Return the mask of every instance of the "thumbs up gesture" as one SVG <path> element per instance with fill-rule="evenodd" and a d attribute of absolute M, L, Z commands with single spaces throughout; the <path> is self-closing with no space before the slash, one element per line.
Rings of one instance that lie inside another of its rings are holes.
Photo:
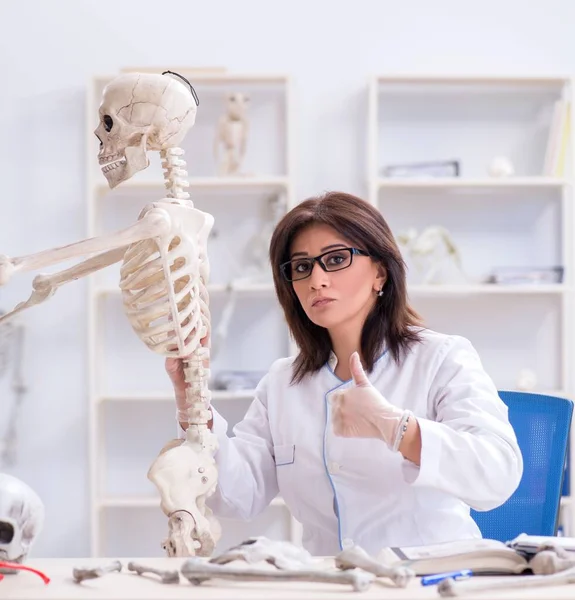
<path fill-rule="evenodd" d="M 396 449 L 399 431 L 404 424 L 408 411 L 398 408 L 389 403 L 384 397 L 370 382 L 362 366 L 358 353 L 354 352 L 350 358 L 350 369 L 353 380 L 352 387 L 335 393 L 331 399 L 332 413 L 332 424 L 335 435 L 346 437 L 356 437 L 381 439 L 392 449 Z"/>

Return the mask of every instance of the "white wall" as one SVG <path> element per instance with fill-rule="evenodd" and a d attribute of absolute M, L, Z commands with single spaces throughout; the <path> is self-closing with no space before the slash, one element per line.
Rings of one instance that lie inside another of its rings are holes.
<path fill-rule="evenodd" d="M 364 194 L 366 84 L 369 74 L 389 72 L 503 73 L 538 74 L 575 73 L 575 4 L 568 0 L 536 0 L 528 10 L 526 0 L 436 1 L 339 0 L 242 1 L 174 0 L 165 4 L 165 17 L 161 17 L 160 3 L 142 0 L 35 0 L 0 3 L 0 64 L 3 84 L 0 95 L 0 251 L 14 257 L 82 239 L 86 234 L 84 183 L 85 158 L 85 91 L 91 75 L 113 73 L 124 66 L 224 66 L 239 72 L 286 72 L 295 79 L 298 193 L 302 197 L 332 188 Z M 27 313 L 26 373 L 29 386 L 21 424 L 22 440 L 14 473 L 34 487 L 46 502 L 47 525 L 35 551 L 36 556 L 82 556 L 88 553 L 85 284 L 77 281 L 61 291 L 48 303 Z M 6 309 L 28 296 L 32 276 L 22 275 L 0 291 L 0 308 Z M 0 436 L 5 428 L 6 386 L 0 388 Z"/>

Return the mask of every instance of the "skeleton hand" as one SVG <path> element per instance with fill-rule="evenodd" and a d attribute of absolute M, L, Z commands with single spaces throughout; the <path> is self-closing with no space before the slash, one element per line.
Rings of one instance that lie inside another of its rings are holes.
<path fill-rule="evenodd" d="M 186 390 L 187 384 L 185 380 L 183 361 L 185 359 L 179 358 L 174 358 L 168 357 L 165 361 L 165 369 L 171 380 L 174 390 L 176 402 L 178 422 L 185 428 L 187 427 L 188 417 L 188 412 L 190 405 L 186 398 Z M 209 345 L 209 337 L 207 336 L 200 340 L 203 346 Z M 208 426 L 211 430 L 212 424 L 211 408 L 209 409 L 210 413 Z M 208 368 L 208 363 L 203 365 Z"/>
<path fill-rule="evenodd" d="M 396 407 L 391 404 L 373 387 L 363 369 L 358 355 L 355 351 L 350 358 L 350 368 L 354 383 L 352 387 L 335 393 L 331 398 L 332 412 L 332 423 L 335 435 L 346 437 L 357 437 L 382 439 L 392 450 L 396 444 L 400 428 L 404 422 L 407 411 Z"/>

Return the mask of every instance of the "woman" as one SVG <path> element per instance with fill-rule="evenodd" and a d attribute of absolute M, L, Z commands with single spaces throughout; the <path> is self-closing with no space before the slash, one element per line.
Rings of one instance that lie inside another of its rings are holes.
<path fill-rule="evenodd" d="M 523 469 L 522 457 L 506 409 L 470 341 L 458 336 L 442 334 L 423 328 L 407 299 L 405 267 L 389 227 L 378 210 L 355 196 L 337 192 L 304 201 L 292 209 L 277 225 L 270 244 L 270 257 L 276 292 L 299 351 L 298 356 L 276 360 L 257 387 L 255 398 L 244 418 L 234 429 L 235 438 L 227 438 L 227 423 L 212 407 L 212 429 L 218 436 L 219 487 L 209 503 L 216 516 L 249 519 L 259 514 L 279 492 L 296 519 L 303 525 L 303 546 L 314 555 L 332 555 L 355 543 L 374 555 L 384 546 L 424 545 L 481 536 L 469 509 L 489 510 L 503 503 L 517 488 Z M 166 366 L 175 388 L 181 426 L 185 428 L 186 410 L 181 362 L 168 358 Z"/>

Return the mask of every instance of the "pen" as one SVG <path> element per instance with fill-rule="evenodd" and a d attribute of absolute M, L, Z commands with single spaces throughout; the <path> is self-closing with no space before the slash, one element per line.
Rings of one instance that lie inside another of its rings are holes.
<path fill-rule="evenodd" d="M 440 582 L 445 579 L 449 579 L 450 578 L 456 580 L 463 579 L 471 577 L 473 573 L 470 569 L 464 569 L 462 570 L 436 574 L 425 576 L 421 578 L 421 585 L 425 586 L 438 584 Z"/>

